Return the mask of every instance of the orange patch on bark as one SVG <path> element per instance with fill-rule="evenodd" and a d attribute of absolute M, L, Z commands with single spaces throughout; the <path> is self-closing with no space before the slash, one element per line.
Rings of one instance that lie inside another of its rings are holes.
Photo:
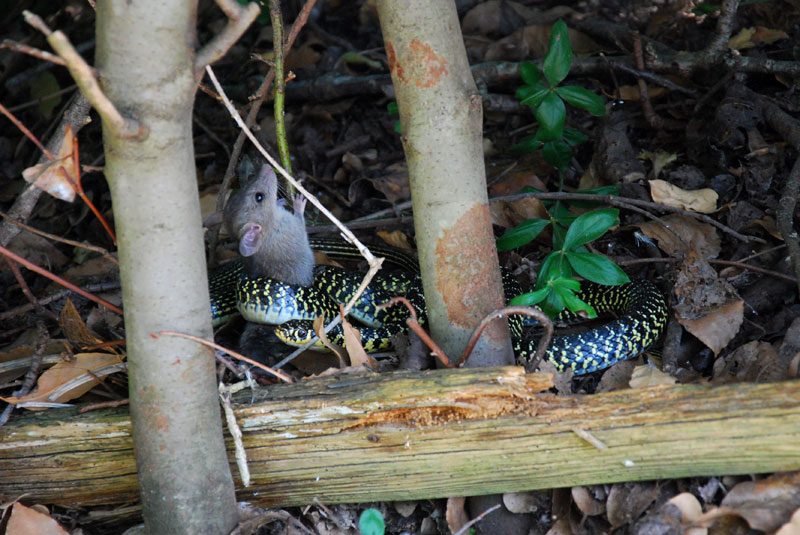
<path fill-rule="evenodd" d="M 397 52 L 392 42 L 386 42 L 387 57 L 390 71 L 398 82 L 405 84 L 413 83 L 417 87 L 429 88 L 435 86 L 445 76 L 449 74 L 447 61 L 444 56 L 436 54 L 429 43 L 423 42 L 414 38 L 409 44 L 408 53 L 403 61 L 399 60 Z"/>
<path fill-rule="evenodd" d="M 464 214 L 453 227 L 445 231 L 444 236 L 438 241 L 436 252 L 438 280 L 437 285 L 447 307 L 449 321 L 464 328 L 473 328 L 489 311 L 504 306 L 503 286 L 497 286 L 493 278 L 498 262 L 493 240 L 479 239 L 491 226 L 488 206 L 482 204 L 475 206 Z M 485 259 L 481 261 L 466 260 L 473 258 Z"/>

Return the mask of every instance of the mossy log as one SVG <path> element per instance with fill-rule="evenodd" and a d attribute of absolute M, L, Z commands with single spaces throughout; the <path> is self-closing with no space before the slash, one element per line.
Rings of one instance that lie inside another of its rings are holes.
<path fill-rule="evenodd" d="M 263 505 L 286 506 L 310 503 L 315 496 L 325 503 L 431 498 L 626 481 L 707 475 L 740 474 L 800 469 L 800 382 L 739 384 L 717 387 L 694 385 L 653 387 L 587 396 L 557 396 L 541 392 L 550 386 L 550 375 L 526 374 L 519 367 L 372 374 L 320 379 L 259 389 L 251 405 L 251 391 L 239 393 L 235 413 L 243 434 L 253 482 L 247 489 L 238 484 L 239 498 Z M 132 451 L 129 414 L 123 409 L 78 413 L 71 409 L 23 415 L 0 430 L 0 500 L 26 495 L 28 500 L 66 505 L 115 504 L 138 500 L 138 488 Z M 228 436 L 228 452 L 233 462 L 232 443 Z"/>

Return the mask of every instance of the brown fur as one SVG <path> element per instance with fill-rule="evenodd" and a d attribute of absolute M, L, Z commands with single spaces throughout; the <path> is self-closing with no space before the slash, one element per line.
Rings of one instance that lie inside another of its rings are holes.
<path fill-rule="evenodd" d="M 299 197 L 294 200 L 294 214 L 288 211 L 277 201 L 277 178 L 271 166 L 263 165 L 256 178 L 228 200 L 224 212 L 224 220 L 229 233 L 238 240 L 240 252 L 244 258 L 244 266 L 248 274 L 253 277 L 265 276 L 290 284 L 309 285 L 313 278 L 314 257 L 308 242 L 303 214 L 306 199 Z"/>

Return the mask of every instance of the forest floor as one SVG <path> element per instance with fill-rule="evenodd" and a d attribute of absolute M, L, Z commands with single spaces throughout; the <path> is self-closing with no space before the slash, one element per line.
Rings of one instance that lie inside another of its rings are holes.
<path fill-rule="evenodd" d="M 650 279 L 668 297 L 670 318 L 658 351 L 583 377 L 556 374 L 558 395 L 588 394 L 660 384 L 762 382 L 796 379 L 800 365 L 799 253 L 793 219 L 800 175 L 800 91 L 800 3 L 788 0 L 723 3 L 609 1 L 568 3 L 461 0 L 457 2 L 465 46 L 483 101 L 485 162 L 492 221 L 497 237 L 527 221 L 581 214 L 586 207 L 569 199 L 559 203 L 518 195 L 525 187 L 545 192 L 597 191 L 620 196 L 619 223 L 591 244 L 591 251 L 611 258 L 632 277 Z M 374 2 L 320 1 L 287 57 L 287 131 L 295 174 L 334 214 L 368 242 L 415 250 L 409 183 L 385 50 Z M 768 533 L 800 535 L 800 474 L 707 477 L 575 487 L 504 496 L 504 509 L 487 514 L 471 527 L 479 533 L 584 534 Z M 17 395 L 26 384 L 33 402 L 73 377 L 42 380 L 48 361 L 31 374 L 24 358 L 61 351 L 65 318 L 79 318 L 97 342 L 124 339 L 123 318 L 27 270 L 20 274 L 2 261 L 0 273 L 0 396 Z M 43 196 L 23 223 L 51 235 L 95 246 L 92 251 L 25 230 L 3 246 L 119 306 L 121 300 L 113 241 L 86 204 Z M 574 56 L 566 82 L 602 96 L 608 111 L 601 118 L 567 105 L 566 125 L 585 136 L 561 175 L 526 139 L 537 131 L 537 119 L 514 94 L 525 85 L 517 69 L 507 70 L 499 62 L 539 61 L 546 55 L 552 26 L 560 18 L 567 23 Z M 368 506 L 380 510 L 388 533 L 453 533 L 489 508 L 492 500 L 453 499 L 394 503 L 327 505 L 317 503 L 273 513 L 257 533 L 358 534 L 358 515 Z M 0 102 L 39 138 L 46 141 L 75 88 L 66 70 L 12 50 L 0 50 Z M 205 91 L 197 92 L 194 130 L 197 174 L 204 218 L 215 212 L 218 199 L 231 191 L 222 184 L 239 130 L 223 106 Z M 213 69 L 243 116 L 269 67 L 273 35 L 268 20 L 256 24 Z M 21 173 L 39 159 L 39 150 L 8 122 L 0 135 L 0 208 L 7 213 L 25 186 Z M 83 189 L 105 219 L 113 223 L 111 200 L 102 171 L 104 159 L 100 124 L 97 120 L 79 133 Z M 87 57 L 92 57 L 95 17 L 89 3 L 44 2 L 34 6 L 52 27 L 62 29 Z M 553 240 L 546 231 L 531 241 L 499 255 L 501 264 L 514 272 L 522 286 L 532 287 Z M 239 347 L 261 362 L 273 364 L 290 351 L 265 329 L 240 341 L 241 319 L 219 333 L 217 342 Z M 117 523 L 98 523 L 90 508 L 52 507 L 49 511 L 70 533 L 120 533 L 131 517 L 122 516 Z M 66 393 L 60 402 L 86 404 L 125 400 L 128 394 L 124 371 L 107 376 L 100 387 Z M 22 21 L 21 10 L 35 8 L 30 0 L 18 0 L 2 18 L 3 34 L 47 50 L 44 40 Z M 297 378 L 339 367 L 336 357 L 320 353 L 296 359 L 286 370 Z M 218 29 L 225 18 L 213 4 L 202 2 L 197 28 L 201 42 Z M 275 125 L 269 99 L 257 116 L 258 136 L 275 155 Z M 389 353 L 376 363 L 379 370 L 432 366 L 432 362 Z M 235 244 L 212 228 L 208 233 L 217 261 L 236 256 Z M 335 235 L 321 215 L 309 208 L 307 225 L 312 236 Z M 284 16 L 288 28 L 303 4 L 289 1 Z"/>

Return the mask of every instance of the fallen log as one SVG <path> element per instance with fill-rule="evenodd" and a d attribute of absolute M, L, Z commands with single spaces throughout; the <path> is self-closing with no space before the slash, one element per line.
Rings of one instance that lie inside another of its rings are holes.
<path fill-rule="evenodd" d="M 238 484 L 239 498 L 261 505 L 282 506 L 309 504 L 315 496 L 325 503 L 419 499 L 689 476 L 759 473 L 800 469 L 800 382 L 714 386 L 688 385 L 655 387 L 586 396 L 557 396 L 540 392 L 550 387 L 550 375 L 526 374 L 518 367 L 376 374 L 317 379 L 259 389 L 252 404 L 250 391 L 238 394 L 235 414 L 244 435 L 252 481 L 247 489 Z M 139 500 L 127 410 L 113 409 L 77 414 L 73 408 L 23 415 L 0 430 L 0 499 L 4 501 L 23 495 L 34 502 L 67 505 L 117 504 Z M 229 456 L 233 462 L 231 439 L 227 438 Z"/>

